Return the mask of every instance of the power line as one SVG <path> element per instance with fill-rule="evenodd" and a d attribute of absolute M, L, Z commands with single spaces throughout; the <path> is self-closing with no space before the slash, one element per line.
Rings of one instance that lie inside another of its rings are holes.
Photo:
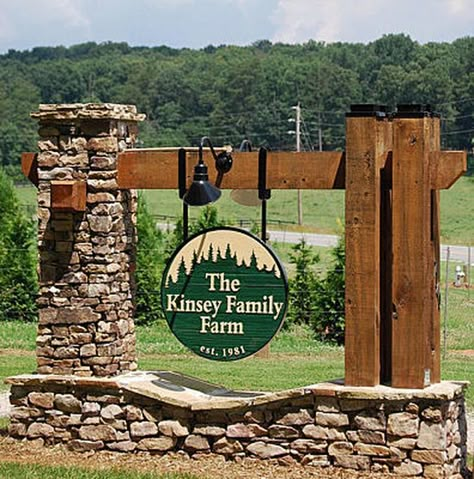
<path fill-rule="evenodd" d="M 442 103 L 438 103 L 434 105 L 436 106 L 443 106 L 457 104 L 464 103 L 472 101 L 474 101 L 474 97 L 468 97 L 470 98 L 465 98 L 460 100 L 448 102 Z"/>
<path fill-rule="evenodd" d="M 470 128 L 472 129 L 458 130 L 446 132 L 441 134 L 441 136 L 446 136 L 453 135 L 457 134 L 464 133 L 474 132 L 474 128 Z"/>

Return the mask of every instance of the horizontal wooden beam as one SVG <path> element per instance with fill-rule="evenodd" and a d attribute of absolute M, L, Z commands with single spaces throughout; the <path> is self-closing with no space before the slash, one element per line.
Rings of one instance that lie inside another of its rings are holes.
<path fill-rule="evenodd" d="M 268 152 L 268 162 L 267 183 L 269 189 L 345 189 L 345 156 L 344 152 Z M 120 188 L 143 189 L 178 189 L 177 148 L 169 149 L 152 149 L 128 150 L 118 155 L 118 181 Z M 467 153 L 463 151 L 438 151 L 430 154 L 431 182 L 431 190 L 449 189 L 467 170 Z M 256 189 L 258 184 L 258 152 L 233 152 L 232 156 L 234 160 L 234 165 L 231 171 L 224 176 L 221 186 L 224 189 Z M 24 152 L 21 157 L 22 172 L 33 184 L 38 185 L 37 152 Z M 198 157 L 197 149 L 193 148 L 187 152 L 187 184 L 192 183 L 193 169 Z M 204 158 L 209 167 L 211 181 L 215 182 L 217 175 L 210 151 L 204 151 Z M 383 187 L 390 190 L 392 184 L 391 165 L 382 171 Z"/>
<path fill-rule="evenodd" d="M 467 170 L 467 153 L 464 151 L 434 151 L 429 154 L 430 178 L 430 188 L 434 190 L 449 189 Z M 382 171 L 383 188 L 387 190 L 392 189 L 392 160 L 391 153 L 388 157 L 388 161 Z"/>
<path fill-rule="evenodd" d="M 467 171 L 467 155 L 466 151 L 438 151 L 430 154 L 431 182 L 431 190 L 448 189 Z"/>
<path fill-rule="evenodd" d="M 38 170 L 37 157 L 37 153 L 30 152 L 26 152 L 21 154 L 21 166 L 23 174 L 35 185 L 37 186 L 39 181 L 38 178 Z"/>
<path fill-rule="evenodd" d="M 343 152 L 268 152 L 267 161 L 267 189 L 345 189 L 345 156 Z M 118 184 L 121 189 L 178 189 L 178 150 L 170 151 L 140 149 L 121 152 L 118 157 Z M 233 164 L 231 171 L 224 175 L 221 185 L 221 189 L 258 189 L 258 151 L 253 152 L 232 152 Z M 187 185 L 192 182 L 194 166 L 198 160 L 198 151 L 187 151 Z M 209 168 L 210 181 L 215 182 L 217 174 L 212 156 L 209 151 L 204 151 L 204 160 Z"/>
<path fill-rule="evenodd" d="M 54 180 L 51 183 L 51 205 L 52 209 L 60 211 L 86 211 L 87 184 L 86 181 L 72 180 L 64 180 L 60 181 Z"/>

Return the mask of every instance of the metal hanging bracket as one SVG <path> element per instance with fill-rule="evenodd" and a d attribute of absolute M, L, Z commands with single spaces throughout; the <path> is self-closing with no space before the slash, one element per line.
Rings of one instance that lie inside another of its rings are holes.
<path fill-rule="evenodd" d="M 259 148 L 258 165 L 258 190 L 259 198 L 261 201 L 261 238 L 265 243 L 267 240 L 267 206 L 266 202 L 271 196 L 271 190 L 267 189 L 266 185 L 267 183 L 267 148 Z"/>
<path fill-rule="evenodd" d="M 178 186 L 179 196 L 181 200 L 182 200 L 186 192 L 186 151 L 183 147 L 178 150 Z M 189 207 L 183 200 L 183 240 L 187 240 L 189 232 Z"/>

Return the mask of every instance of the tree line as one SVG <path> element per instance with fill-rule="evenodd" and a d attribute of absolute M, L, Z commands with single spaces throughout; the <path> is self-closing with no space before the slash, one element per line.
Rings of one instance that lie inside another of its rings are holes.
<path fill-rule="evenodd" d="M 0 162 L 10 173 L 17 172 L 21 151 L 35 150 L 36 124 L 28 116 L 41 103 L 110 102 L 135 104 L 148 117 L 141 128 L 140 145 L 145 147 L 195 145 L 203 135 L 210 136 L 216 144 L 238 144 L 247 137 L 256 145 L 263 145 L 273 149 L 294 149 L 294 138 L 287 132 L 293 127 L 287 120 L 294 115 L 290 107 L 301 102 L 303 114 L 303 144 L 305 149 L 314 148 L 321 128 L 323 149 L 344 149 L 344 115 L 353 103 L 381 103 L 393 108 L 399 103 L 430 103 L 442 116 L 442 147 L 472 150 L 474 134 L 474 37 L 461 38 L 450 43 L 434 43 L 420 44 L 404 34 L 390 34 L 368 44 L 309 42 L 303 44 L 291 45 L 262 40 L 245 47 L 222 45 L 196 49 L 160 47 L 132 47 L 124 43 L 88 43 L 67 47 L 37 47 L 27 51 L 11 50 L 0 56 Z"/>

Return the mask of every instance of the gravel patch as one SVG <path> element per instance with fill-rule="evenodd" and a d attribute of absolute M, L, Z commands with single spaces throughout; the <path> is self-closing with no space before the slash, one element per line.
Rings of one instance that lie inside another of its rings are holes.
<path fill-rule="evenodd" d="M 9 392 L 4 392 L 6 393 L 0 393 L 0 417 L 5 417 L 9 416 L 10 410 L 11 408 L 9 400 Z"/>
<path fill-rule="evenodd" d="M 175 453 L 170 453 L 160 457 L 147 453 L 127 454 L 104 451 L 85 453 L 76 453 L 68 451 L 64 446 L 60 445 L 53 448 L 46 448 L 41 446 L 41 440 L 31 441 L 27 443 L 8 438 L 0 439 L 0 456 L 3 462 L 11 462 L 52 466 L 65 466 L 82 469 L 128 471 L 135 473 L 147 473 L 151 475 L 160 475 L 172 473 L 188 474 L 203 479 L 219 478 L 234 479 L 384 479 L 404 479 L 400 476 L 392 474 L 380 474 L 341 469 L 327 468 L 322 469 L 311 466 L 303 466 L 299 464 L 281 465 L 277 459 L 272 459 L 264 461 L 247 458 L 238 462 L 225 460 L 223 456 L 219 456 L 202 454 L 199 459 L 192 459 L 183 454 Z"/>
<path fill-rule="evenodd" d="M 467 416 L 467 430 L 468 434 L 467 445 L 468 453 L 472 455 L 474 455 L 474 415 L 472 412 L 471 414 Z"/>

